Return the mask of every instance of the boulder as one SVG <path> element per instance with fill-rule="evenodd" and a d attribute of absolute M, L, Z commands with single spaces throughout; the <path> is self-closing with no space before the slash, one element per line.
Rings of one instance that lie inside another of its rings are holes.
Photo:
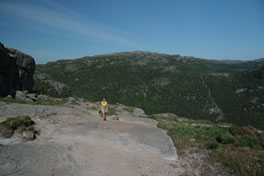
<path fill-rule="evenodd" d="M 15 97 L 16 90 L 20 90 L 22 91 L 26 90 L 28 91 L 32 91 L 34 85 L 33 76 L 35 69 L 35 62 L 33 58 L 29 55 L 17 50 L 5 48 L 3 44 L 1 42 L 0 44 L 0 96 L 5 96 L 10 95 L 13 97 Z"/>
<path fill-rule="evenodd" d="M 75 102 L 77 100 L 73 97 L 68 97 L 67 103 L 71 104 Z"/>
<path fill-rule="evenodd" d="M 26 54 L 14 49 L 9 49 L 9 56 L 10 56 L 16 59 L 16 64 L 18 68 L 19 78 L 19 89 L 22 90 L 26 90 L 31 91 L 33 88 L 34 84 L 33 77 L 35 69 L 35 62 L 32 56 Z"/>
<path fill-rule="evenodd" d="M 145 115 L 145 114 L 144 110 L 143 110 L 139 108 L 134 108 L 133 111 L 133 115 L 136 116 L 141 116 Z"/>
<path fill-rule="evenodd" d="M 30 94 L 26 91 L 16 91 L 16 93 L 15 98 L 19 100 L 25 101 L 32 102 L 37 100 L 37 94 Z"/>
<path fill-rule="evenodd" d="M 16 63 L 16 59 L 9 56 L 9 50 L 6 48 L 4 46 L 1 42 L 0 45 L 0 96 L 7 96 L 8 94 L 12 95 L 13 98 L 15 94 L 15 91 L 19 89 L 19 85 L 17 82 L 19 79 L 18 69 Z"/>
<path fill-rule="evenodd" d="M 27 94 L 27 97 L 34 101 L 36 101 L 38 99 L 38 95 L 35 93 L 29 93 L 31 94 Z"/>
<path fill-rule="evenodd" d="M 47 95 L 40 94 L 39 96 L 38 94 L 38 99 L 46 100 L 51 98 Z"/>
<path fill-rule="evenodd" d="M 119 120 L 119 117 L 116 116 L 111 119 L 115 120 Z"/>
<path fill-rule="evenodd" d="M 16 93 L 15 98 L 19 100 L 23 100 L 23 101 L 27 99 L 26 93 L 22 91 L 16 91 Z"/>
<path fill-rule="evenodd" d="M 34 140 L 35 138 L 35 132 L 33 131 L 24 131 L 22 134 L 25 139 L 30 140 Z"/>

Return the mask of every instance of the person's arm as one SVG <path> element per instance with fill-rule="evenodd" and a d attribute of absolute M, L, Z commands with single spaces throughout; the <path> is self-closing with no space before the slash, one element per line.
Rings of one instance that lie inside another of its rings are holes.
<path fill-rule="evenodd" d="M 107 102 L 106 111 L 107 113 L 108 111 L 108 104 Z"/>

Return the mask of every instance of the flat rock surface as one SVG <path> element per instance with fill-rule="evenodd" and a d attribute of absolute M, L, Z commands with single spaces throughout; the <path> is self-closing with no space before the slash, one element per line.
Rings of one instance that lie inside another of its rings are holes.
<path fill-rule="evenodd" d="M 29 114 L 36 123 L 35 128 L 39 130 L 40 134 L 36 140 L 25 142 L 7 141 L 0 138 L 0 170 L 0 175 L 17 176 L 28 176 L 32 175 L 45 176 L 144 176 L 158 175 L 162 176 L 172 176 L 185 174 L 185 170 L 180 163 L 172 141 L 165 131 L 156 127 L 157 122 L 153 120 L 136 117 L 124 112 L 119 114 L 119 120 L 113 120 L 109 116 L 105 122 L 100 116 L 97 111 L 87 110 L 85 103 L 71 107 L 62 107 L 38 105 L 14 104 L 1 103 L 0 110 L 0 121 L 9 116 L 15 116 L 25 114 Z"/>

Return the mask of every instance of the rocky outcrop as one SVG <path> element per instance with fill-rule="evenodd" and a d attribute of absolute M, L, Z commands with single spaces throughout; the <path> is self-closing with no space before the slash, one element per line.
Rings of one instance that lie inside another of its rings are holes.
<path fill-rule="evenodd" d="M 35 83 L 34 90 L 38 92 L 39 93 L 48 95 L 54 97 L 67 97 L 71 96 L 71 90 L 66 84 L 59 82 L 53 80 L 48 77 L 47 75 L 36 72 L 36 73 L 34 76 Z"/>
<path fill-rule="evenodd" d="M 9 53 L 9 50 L 6 48 L 4 46 L 1 42 L 0 44 L 0 96 L 5 96 L 9 94 L 13 95 L 13 96 L 15 95 L 15 91 L 19 88 L 17 83 L 15 82 L 19 79 L 18 75 L 18 71 L 15 58 L 10 57 L 8 53 Z"/>
<path fill-rule="evenodd" d="M 1 42 L 0 45 L 0 96 L 4 97 L 2 96 L 12 95 L 14 98 L 16 90 L 26 91 L 32 91 L 34 85 L 33 76 L 35 69 L 35 62 L 33 58 L 29 55 L 17 50 L 5 48 L 3 44 Z"/>

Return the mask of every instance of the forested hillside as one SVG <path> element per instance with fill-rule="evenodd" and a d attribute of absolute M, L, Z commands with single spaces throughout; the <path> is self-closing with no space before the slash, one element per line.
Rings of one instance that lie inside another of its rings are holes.
<path fill-rule="evenodd" d="M 143 108 L 147 114 L 162 113 L 173 113 L 178 115 L 195 119 L 204 119 L 242 125 L 252 125 L 260 129 L 264 129 L 264 63 L 263 59 L 245 62 L 236 61 L 215 61 L 177 55 L 168 55 L 156 53 L 144 52 L 125 52 L 89 57 L 85 57 L 73 60 L 61 60 L 41 65 L 37 65 L 36 74 L 45 78 L 64 83 L 71 88 L 72 95 L 85 98 L 91 101 L 98 101 L 105 95 L 110 103 L 121 103 L 127 105 Z M 40 92 L 48 89 L 41 88 L 46 85 L 42 84 L 41 80 L 35 79 L 35 90 Z M 49 94 L 53 92 L 41 92 Z"/>

